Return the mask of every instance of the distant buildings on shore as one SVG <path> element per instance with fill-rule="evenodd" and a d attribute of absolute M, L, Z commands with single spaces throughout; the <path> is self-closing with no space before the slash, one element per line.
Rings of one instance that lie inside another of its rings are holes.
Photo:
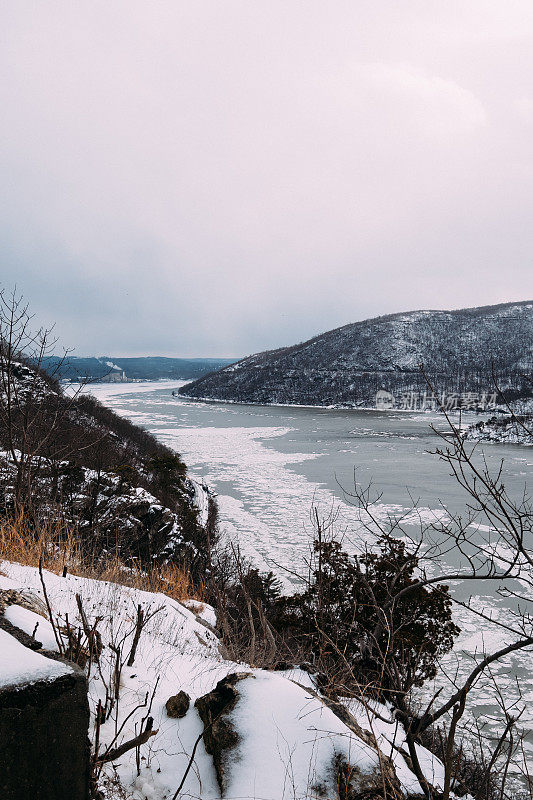
<path fill-rule="evenodd" d="M 98 382 L 111 383 L 117 383 L 128 382 L 128 379 L 124 370 L 115 366 L 111 368 L 109 373 L 98 379 L 97 378 Z"/>

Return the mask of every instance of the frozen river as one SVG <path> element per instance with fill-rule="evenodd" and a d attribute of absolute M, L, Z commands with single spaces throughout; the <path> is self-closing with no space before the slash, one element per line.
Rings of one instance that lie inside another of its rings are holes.
<path fill-rule="evenodd" d="M 419 516 L 428 521 L 443 514 L 443 505 L 456 514 L 465 508 L 464 491 L 448 476 L 448 469 L 431 451 L 441 442 L 429 425 L 443 426 L 443 419 L 437 414 L 252 406 L 199 402 L 171 395 L 179 381 L 151 383 L 90 385 L 90 391 L 108 406 L 154 433 L 159 439 L 182 454 L 191 474 L 203 479 L 218 493 L 222 527 L 261 568 L 270 568 L 275 562 L 292 566 L 310 549 L 309 511 L 314 502 L 325 515 L 330 509 L 337 508 L 339 529 L 357 529 L 356 514 L 345 501 L 355 479 L 363 485 L 372 482 L 382 495 L 373 512 L 384 521 L 388 514 L 406 512 L 416 500 L 420 513 L 411 519 L 417 525 Z M 505 460 L 505 483 L 509 490 L 519 495 L 533 472 L 533 450 L 524 446 L 492 444 L 484 448 L 488 459 L 495 465 Z"/>
<path fill-rule="evenodd" d="M 449 470 L 431 451 L 441 442 L 429 425 L 443 426 L 443 419 L 435 414 L 254 406 L 199 402 L 171 395 L 181 382 L 167 381 L 155 383 L 112 384 L 91 385 L 90 391 L 113 410 L 145 428 L 182 455 L 192 476 L 205 480 L 218 495 L 222 532 L 262 569 L 283 574 L 282 566 L 298 572 L 309 551 L 312 534 L 309 511 L 314 503 L 324 515 L 335 509 L 338 532 L 349 531 L 355 540 L 362 537 L 356 510 L 346 502 L 345 491 L 353 487 L 354 477 L 363 485 L 372 482 L 382 495 L 372 510 L 384 522 L 389 514 L 407 512 L 415 500 L 419 505 L 418 513 L 410 518 L 415 532 L 421 518 L 428 521 L 445 514 L 445 507 L 455 514 L 465 510 L 465 494 L 449 475 Z M 520 496 L 533 474 L 533 449 L 514 445 L 491 444 L 484 447 L 489 464 L 497 465 L 503 458 L 505 485 L 512 495 Z M 458 607 L 455 612 L 462 631 L 456 650 L 473 658 L 484 649 L 496 649 L 506 641 L 503 629 L 499 632 Z M 499 671 L 511 693 L 515 674 L 521 679 L 525 702 L 529 702 L 529 727 L 533 718 L 533 695 L 532 654 L 522 653 L 511 657 Z M 505 620 L 506 603 L 496 597 L 489 585 L 467 587 L 484 610 Z M 476 708 L 488 716 L 495 711 L 488 682 L 479 684 Z M 463 658 L 461 672 L 474 663 Z M 455 669 L 454 655 L 449 658 L 449 670 Z M 466 597 L 457 586 L 454 590 L 463 601 Z M 284 573 L 288 582 L 294 581 L 289 573 Z"/>

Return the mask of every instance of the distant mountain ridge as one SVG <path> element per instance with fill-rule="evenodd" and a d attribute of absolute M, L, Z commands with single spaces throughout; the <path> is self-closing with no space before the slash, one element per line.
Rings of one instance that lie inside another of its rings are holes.
<path fill-rule="evenodd" d="M 314 337 L 300 344 L 256 354 L 200 378 L 181 388 L 180 393 L 192 397 L 241 402 L 303 404 L 322 406 L 337 405 L 375 407 L 377 391 L 393 394 L 393 408 L 399 396 L 407 392 L 422 393 L 427 391 L 427 383 L 420 370 L 421 364 L 437 391 L 449 393 L 485 393 L 494 391 L 493 366 L 499 387 L 511 390 L 517 396 L 528 396 L 532 387 L 525 376 L 533 374 L 533 301 L 518 302 L 448 311 L 427 310 L 398 313 L 349 324 Z"/>
<path fill-rule="evenodd" d="M 170 379 L 193 379 L 232 363 L 236 359 L 206 358 L 175 358 L 154 356 L 148 357 L 117 357 L 113 356 L 91 357 L 80 357 L 69 355 L 64 359 L 54 356 L 46 357 L 42 363 L 42 367 L 56 378 L 75 380 L 80 379 L 99 380 L 114 377 L 114 373 L 124 371 L 126 379 L 145 380 Z"/>

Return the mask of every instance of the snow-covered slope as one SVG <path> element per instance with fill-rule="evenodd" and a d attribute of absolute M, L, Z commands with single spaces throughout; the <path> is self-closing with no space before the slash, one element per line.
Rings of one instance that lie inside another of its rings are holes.
<path fill-rule="evenodd" d="M 352 792 L 383 786 L 379 771 L 385 768 L 387 781 L 400 797 L 419 792 L 419 786 L 404 757 L 402 730 L 386 708 L 380 705 L 378 722 L 370 706 L 348 701 L 340 715 L 331 703 L 323 701 L 309 674 L 300 670 L 271 673 L 224 659 L 215 631 L 187 606 L 162 595 L 69 575 L 64 578 L 45 571 L 44 580 L 55 619 L 64 641 L 67 615 L 71 630 L 81 625 L 78 595 L 89 625 L 97 624 L 103 644 L 99 663 L 86 664 L 92 720 L 90 735 L 95 746 L 95 715 L 99 705 L 108 712 L 99 732 L 99 754 L 119 753 L 101 766 L 100 783 L 107 798 L 127 797 L 133 800 L 169 800 L 174 797 L 298 800 L 312 796 L 339 798 L 339 780 L 349 780 Z M 32 612 L 31 597 L 44 597 L 37 569 L 5 562 L 0 565 L 0 590 L 9 593 L 5 613 L 10 622 L 57 651 L 51 624 L 39 614 L 43 604 L 37 601 Z M 190 696 L 190 706 L 182 718 L 168 716 L 166 701 L 182 690 Z M 133 664 L 127 665 L 140 605 L 148 621 L 142 632 Z M 419 753 L 427 771 L 439 784 L 443 765 L 422 747 Z M 6 669 L 24 671 L 36 653 L 18 646 L 16 664 L 9 658 Z M 142 730 L 150 734 L 139 749 L 120 753 L 121 745 L 139 735 Z M 213 609 L 204 609 L 204 615 L 213 620 Z M 221 696 L 225 703 L 216 712 Z M 212 712 L 211 723 L 205 721 Z"/>
<path fill-rule="evenodd" d="M 351 324 L 320 335 L 302 344 L 254 355 L 182 387 L 179 392 L 188 396 L 245 402 L 326 405 L 335 404 L 375 406 L 376 391 L 383 389 L 396 395 L 409 391 L 425 391 L 427 386 L 418 366 L 423 364 L 439 392 L 493 392 L 492 367 L 493 363 L 502 388 L 510 386 L 525 391 L 522 375 L 531 371 L 533 360 L 533 301 L 452 311 L 417 311 L 386 316 Z"/>

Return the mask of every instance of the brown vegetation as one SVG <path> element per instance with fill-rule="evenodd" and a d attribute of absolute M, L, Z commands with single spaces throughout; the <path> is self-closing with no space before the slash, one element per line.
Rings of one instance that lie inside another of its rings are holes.
<path fill-rule="evenodd" d="M 56 574 L 71 574 L 88 578 L 107 581 L 151 592 L 160 592 L 179 601 L 187 599 L 205 600 L 206 592 L 202 582 L 193 581 L 189 568 L 173 563 L 144 565 L 135 559 L 125 561 L 115 554 L 102 555 L 95 552 L 88 554 L 73 528 L 68 526 L 61 520 L 44 523 L 36 529 L 21 513 L 18 517 L 0 520 L 0 562 L 7 561 L 33 567 L 41 566 L 45 569 Z"/>

